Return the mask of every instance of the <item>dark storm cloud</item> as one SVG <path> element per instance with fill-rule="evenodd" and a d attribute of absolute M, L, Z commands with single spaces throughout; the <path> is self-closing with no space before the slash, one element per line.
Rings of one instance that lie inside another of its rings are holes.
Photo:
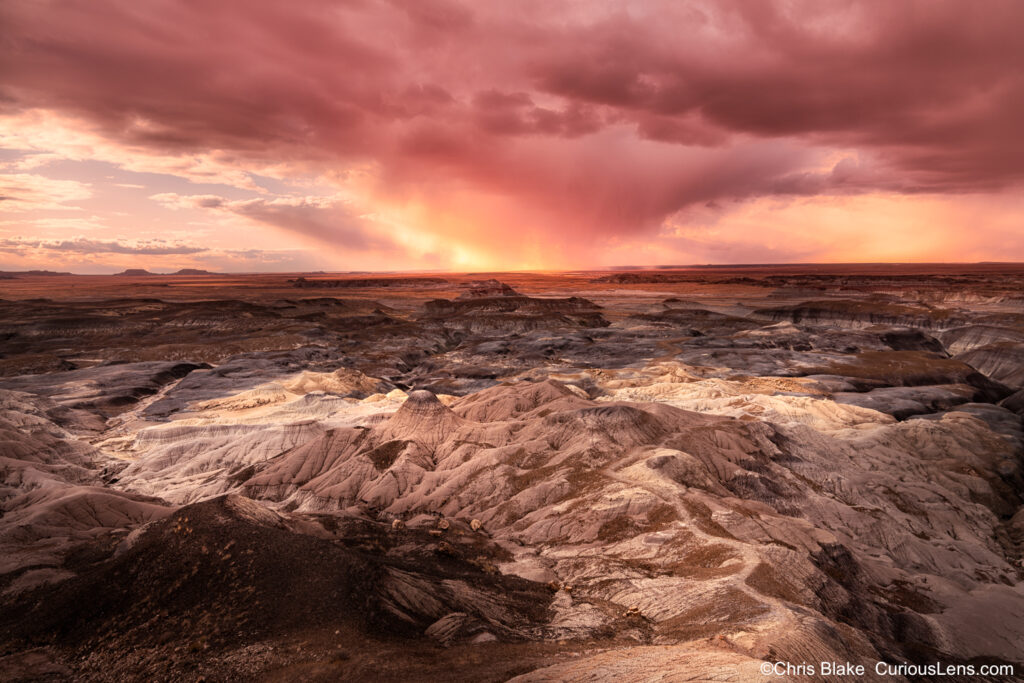
<path fill-rule="evenodd" d="M 251 159 L 296 160 L 332 167 L 373 164 L 386 196 L 447 197 L 453 187 L 501 197 L 542 215 L 567 236 L 638 231 L 693 203 L 756 197 L 870 192 L 955 193 L 1010 188 L 1024 179 L 1024 139 L 1016 130 L 1024 116 L 1023 3 L 995 0 L 965 5 L 953 2 L 692 2 L 606 3 L 330 2 L 315 0 L 284 4 L 262 0 L 205 3 L 171 0 L 162 3 L 10 0 L 1 7 L 6 63 L 0 81 L 5 111 L 48 109 L 86 121 L 122 144 L 175 154 L 216 150 Z M 379 242 L 349 217 L 326 222 L 314 207 L 255 203 L 231 209 L 270 224 L 367 247 Z M 829 150 L 854 150 L 860 159 L 823 165 Z"/>

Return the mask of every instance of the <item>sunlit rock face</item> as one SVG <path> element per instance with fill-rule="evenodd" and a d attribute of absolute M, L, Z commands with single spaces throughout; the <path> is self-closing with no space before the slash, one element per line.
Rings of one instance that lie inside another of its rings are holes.
<path fill-rule="evenodd" d="M 699 272 L 436 278 L 329 285 L 353 299 L 299 298 L 286 278 L 243 280 L 251 301 L 208 291 L 202 301 L 90 297 L 89 301 L 27 300 L 8 334 L 0 384 L 0 609 L 1 667 L 15 678 L 152 678 L 296 676 L 362 678 L 386 666 L 402 679 L 458 673 L 461 679 L 636 680 L 683 675 L 700 680 L 758 680 L 763 661 L 1021 662 L 1024 640 L 1024 433 L 1018 346 L 1024 335 L 1020 272 L 983 273 L 956 287 L 922 272 L 836 274 L 833 289 L 796 272 Z M 68 311 L 85 321 L 77 347 L 67 345 Z"/>

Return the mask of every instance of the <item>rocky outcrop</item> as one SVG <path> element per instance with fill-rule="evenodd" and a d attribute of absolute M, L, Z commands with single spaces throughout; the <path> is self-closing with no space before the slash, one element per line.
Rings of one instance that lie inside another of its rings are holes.
<path fill-rule="evenodd" d="M 345 343 L 351 346 L 376 343 L 402 325 L 379 302 L 363 300 L 354 301 L 325 297 L 299 299 L 278 297 L 247 302 L 233 299 L 172 301 L 150 298 L 140 298 L 58 301 L 0 301 L 0 334 L 6 350 L 0 360 L 0 376 L 41 373 L 57 369 L 61 361 L 80 368 L 107 362 L 173 361 L 220 363 L 235 355 L 293 351 L 301 347 Z"/>
<path fill-rule="evenodd" d="M 184 362 L 158 362 L 104 365 L 42 376 L 24 376 L 0 380 L 0 387 L 45 396 L 66 407 L 94 411 L 103 415 L 114 415 L 135 405 L 142 399 L 156 394 L 167 385 L 176 382 L 195 370 L 209 369 L 210 365 Z"/>
<path fill-rule="evenodd" d="M 521 333 L 539 329 L 581 328 L 606 327 L 610 323 L 602 316 L 599 305 L 581 297 L 559 298 L 539 298 L 505 294 L 498 296 L 461 298 L 453 300 L 434 300 L 425 302 L 422 322 L 479 334 L 498 333 Z"/>
<path fill-rule="evenodd" d="M 448 284 L 448 280 L 436 277 L 387 277 L 332 279 L 307 279 L 303 276 L 291 281 L 293 286 L 297 288 L 324 288 L 328 289 L 349 288 L 377 288 L 435 286 Z"/>
<path fill-rule="evenodd" d="M 129 530 L 170 513 L 171 509 L 161 500 L 105 486 L 106 462 L 98 451 L 76 438 L 55 419 L 70 427 L 81 417 L 49 400 L 22 393 L 0 390 L 0 527 L 0 595 L 15 595 L 46 584 L 62 581 L 73 575 L 77 567 L 76 556 L 87 557 L 123 537 Z"/>
<path fill-rule="evenodd" d="M 521 296 L 518 292 L 508 285 L 492 278 L 488 280 L 476 281 L 469 282 L 465 285 L 466 289 L 457 298 L 457 300 L 515 296 Z"/>
<path fill-rule="evenodd" d="M 760 318 L 776 321 L 787 321 L 799 324 L 845 327 L 865 327 L 878 324 L 916 328 L 926 330 L 943 329 L 963 324 L 965 320 L 949 309 L 929 308 L 880 300 L 831 300 L 805 301 L 798 304 L 754 310 L 753 315 Z"/>
<path fill-rule="evenodd" d="M 615 284 L 619 285 L 626 284 L 653 284 L 687 282 L 695 281 L 700 279 L 700 275 L 696 273 L 662 272 L 623 272 L 600 276 L 590 281 L 597 284 Z"/>
<path fill-rule="evenodd" d="M 1016 390 L 1024 389 L 1024 343 L 1012 342 L 999 342 L 975 348 L 957 355 L 957 359 L 973 367 L 990 378 Z"/>

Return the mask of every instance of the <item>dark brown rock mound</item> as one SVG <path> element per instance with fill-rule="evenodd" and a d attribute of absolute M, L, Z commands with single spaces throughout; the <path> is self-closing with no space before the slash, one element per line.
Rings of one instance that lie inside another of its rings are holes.
<path fill-rule="evenodd" d="M 116 363 L 63 372 L 40 375 L 29 375 L 4 379 L 0 384 L 4 388 L 49 397 L 59 404 L 74 409 L 82 409 L 106 415 L 114 415 L 122 412 L 137 404 L 140 399 L 155 394 L 167 385 L 183 378 L 193 371 L 211 367 L 204 363 L 150 361 L 138 363 Z"/>
<path fill-rule="evenodd" d="M 449 300 L 441 299 L 425 302 L 421 321 L 479 333 L 519 333 L 542 328 L 588 327 L 606 327 L 610 324 L 602 315 L 598 304 L 580 297 L 558 298 L 537 298 L 518 295 L 497 296 Z"/>
<path fill-rule="evenodd" d="M 458 300 L 513 296 L 521 296 L 518 292 L 510 286 L 495 279 L 468 282 L 466 291 L 462 292 L 457 298 Z"/>
<path fill-rule="evenodd" d="M 399 287 L 411 287 L 427 285 L 440 285 L 447 284 L 447 280 L 443 278 L 429 277 L 388 277 L 366 278 L 326 279 L 308 279 L 300 277 L 291 281 L 294 287 L 299 288 L 376 288 Z"/>
<path fill-rule="evenodd" d="M 55 645 L 77 663 L 83 654 L 121 668 L 121 679 L 167 677 L 166 667 L 174 666 L 179 677 L 200 659 L 260 641 L 289 634 L 332 633 L 356 649 L 368 646 L 368 638 L 405 636 L 419 639 L 429 626 L 453 612 L 473 618 L 493 639 L 518 640 L 544 620 L 551 594 L 547 587 L 526 580 L 489 574 L 480 568 L 485 548 L 464 549 L 458 542 L 449 542 L 443 554 L 429 549 L 438 544 L 423 532 L 396 532 L 388 525 L 342 518 L 331 521 L 341 541 L 320 524 L 282 516 L 246 498 L 228 496 L 185 507 L 152 525 L 107 560 L 62 583 L 3 600 L 0 610 L 0 640 L 6 650 Z M 140 661 L 128 655 L 138 650 L 165 654 Z M 402 551 L 384 554 L 384 549 L 402 542 Z M 476 566 L 460 559 L 464 553 L 476 558 Z"/>
<path fill-rule="evenodd" d="M 962 323 L 951 311 L 878 300 L 836 300 L 807 301 L 797 304 L 754 310 L 754 316 L 778 322 L 784 321 L 814 325 L 847 326 L 865 326 L 879 324 L 927 329 L 946 328 Z"/>
<path fill-rule="evenodd" d="M 604 284 L 659 284 L 697 281 L 702 277 L 698 274 L 641 272 L 625 272 L 611 274 L 592 279 L 590 282 Z"/>
<path fill-rule="evenodd" d="M 975 368 L 990 378 L 1016 390 L 1024 389 L 1024 344 L 1011 342 L 1000 342 L 976 348 L 955 356 L 960 360 Z"/>
<path fill-rule="evenodd" d="M 999 401 L 1013 392 L 1005 386 L 992 380 L 960 360 L 945 358 L 926 351 L 868 351 L 836 360 L 827 366 L 809 369 L 807 375 L 836 375 L 856 380 L 868 380 L 880 382 L 892 387 L 916 387 L 928 385 L 966 385 L 979 390 L 970 400 Z"/>

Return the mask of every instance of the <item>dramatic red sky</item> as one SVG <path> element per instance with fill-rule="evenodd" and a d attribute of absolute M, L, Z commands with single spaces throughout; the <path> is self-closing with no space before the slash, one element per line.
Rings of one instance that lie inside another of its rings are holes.
<path fill-rule="evenodd" d="M 252 270 L 508 269 L 680 263 L 1024 260 L 1024 1 L 700 1 L 408 0 L 0 0 L 0 269 L 46 268 L 106 273 L 128 267 Z"/>

